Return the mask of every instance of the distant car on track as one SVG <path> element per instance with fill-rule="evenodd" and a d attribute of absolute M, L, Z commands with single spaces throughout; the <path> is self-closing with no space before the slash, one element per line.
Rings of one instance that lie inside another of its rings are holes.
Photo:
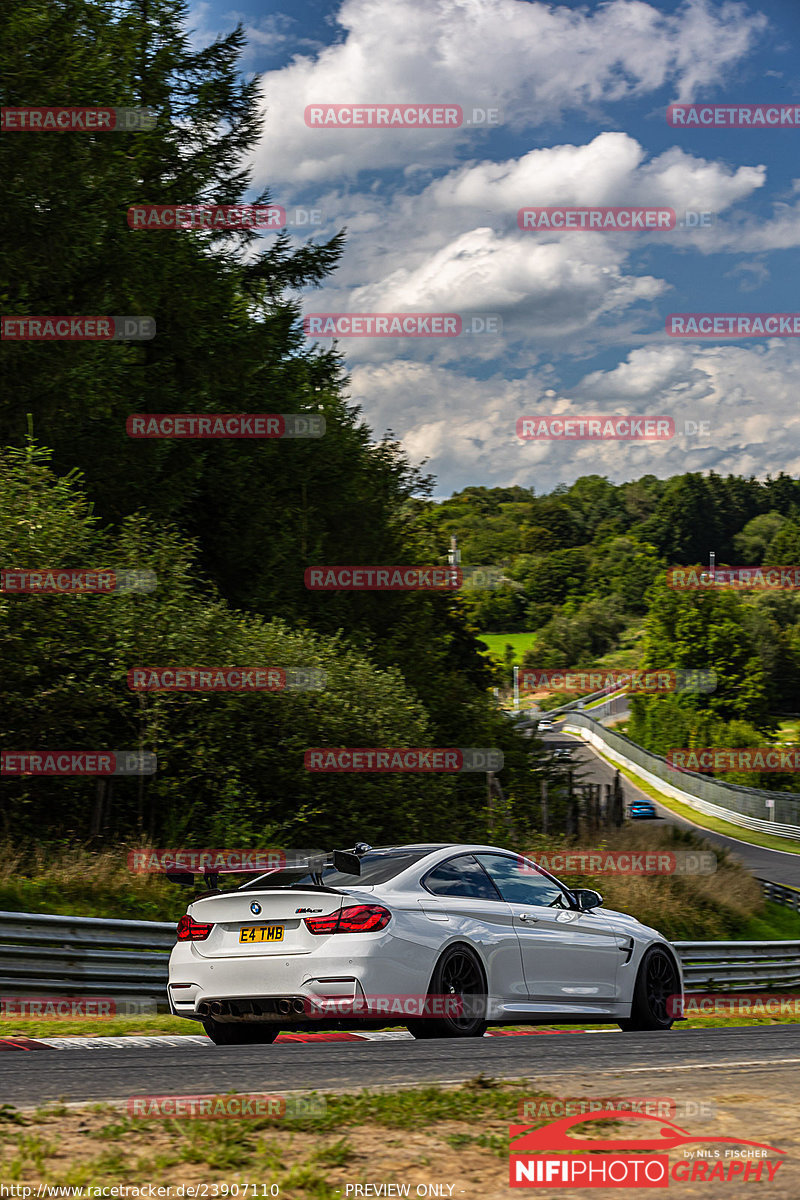
<path fill-rule="evenodd" d="M 654 804 L 649 801 L 643 800 L 639 800 L 630 802 L 627 808 L 628 816 L 632 819 L 645 819 L 657 817 L 657 812 Z"/>
<path fill-rule="evenodd" d="M 352 851 L 338 851 L 263 874 L 239 887 L 195 898 L 178 924 L 178 940 L 170 959 L 168 993 L 172 1014 L 199 1021 L 216 1044 L 272 1042 L 280 1029 L 377 1028 L 403 1023 L 417 1037 L 481 1037 L 489 1024 L 618 1023 L 623 1029 L 666 1030 L 674 1023 L 669 997 L 682 995 L 681 961 L 665 938 L 633 917 L 602 908 L 602 896 L 591 890 L 571 890 L 526 858 L 500 847 L 474 844 L 424 844 L 371 848 L 360 842 Z M 425 1006 L 382 1009 L 373 998 L 411 996 Z"/>

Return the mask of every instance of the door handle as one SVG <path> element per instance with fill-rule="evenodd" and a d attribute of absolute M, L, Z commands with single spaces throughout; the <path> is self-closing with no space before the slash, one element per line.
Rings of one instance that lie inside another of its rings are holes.
<path fill-rule="evenodd" d="M 534 923 L 539 919 L 532 914 L 526 913 L 519 913 L 519 920 L 523 922 L 529 922 Z"/>

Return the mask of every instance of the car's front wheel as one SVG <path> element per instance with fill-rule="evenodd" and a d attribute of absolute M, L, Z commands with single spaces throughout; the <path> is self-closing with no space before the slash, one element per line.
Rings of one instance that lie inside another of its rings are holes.
<path fill-rule="evenodd" d="M 674 1020 L 671 1009 L 670 998 L 674 1004 L 681 993 L 678 970 L 670 954 L 659 946 L 647 951 L 640 966 L 635 986 L 630 1018 L 617 1022 L 624 1031 L 669 1030 Z"/>
<path fill-rule="evenodd" d="M 469 947 L 458 945 L 448 948 L 436 964 L 428 992 L 432 1010 L 444 1009 L 444 1015 L 422 1018 L 409 1022 L 407 1027 L 416 1039 L 482 1037 L 486 1030 L 486 987 L 482 967 L 477 957 Z M 452 1000 L 452 1012 L 446 1012 Z"/>
<path fill-rule="evenodd" d="M 218 1022 L 212 1018 L 204 1018 L 202 1022 L 205 1031 L 208 1036 L 216 1045 L 269 1044 L 274 1042 L 279 1032 L 277 1026 L 264 1022 L 236 1022 L 226 1023 Z"/>

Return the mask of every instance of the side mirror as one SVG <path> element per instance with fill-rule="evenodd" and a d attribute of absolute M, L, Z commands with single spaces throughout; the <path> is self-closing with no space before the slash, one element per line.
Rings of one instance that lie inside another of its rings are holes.
<path fill-rule="evenodd" d="M 579 910 L 584 912 L 593 909 L 602 905 L 603 901 L 601 894 L 594 890 L 590 889 L 577 889 L 572 892 Z"/>

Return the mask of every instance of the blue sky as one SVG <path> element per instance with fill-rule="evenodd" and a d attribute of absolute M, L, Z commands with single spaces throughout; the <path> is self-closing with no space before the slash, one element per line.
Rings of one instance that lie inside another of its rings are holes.
<path fill-rule="evenodd" d="M 192 6 L 188 28 L 199 45 L 243 22 L 249 36 L 242 72 L 262 80 L 264 135 L 251 160 L 256 191 L 268 186 L 273 202 L 322 209 L 321 238 L 347 226 L 348 245 L 340 268 L 324 287 L 304 295 L 305 312 L 420 312 L 497 313 L 503 333 L 468 339 L 347 339 L 340 341 L 351 377 L 350 393 L 378 437 L 391 428 L 414 463 L 425 461 L 441 497 L 467 485 L 533 485 L 538 493 L 594 471 L 616 480 L 694 470 L 800 475 L 800 347 L 796 338 L 674 340 L 665 335 L 664 319 L 669 312 L 800 312 L 800 128 L 675 130 L 664 116 L 669 102 L 800 104 L 800 0 L 724 3 L 713 0 L 610 0 L 577 4 L 500 0 L 360 0 L 230 4 L 217 0 Z M 437 102 L 503 110 L 503 123 L 489 129 L 371 130 L 311 129 L 303 123 L 306 104 Z M 707 423 L 709 432 L 661 443 L 521 442 L 514 433 L 518 416 L 636 413 Z M 525 205 L 655 205 L 716 214 L 712 226 L 696 230 L 618 232 L 520 231 L 515 214 Z"/>

